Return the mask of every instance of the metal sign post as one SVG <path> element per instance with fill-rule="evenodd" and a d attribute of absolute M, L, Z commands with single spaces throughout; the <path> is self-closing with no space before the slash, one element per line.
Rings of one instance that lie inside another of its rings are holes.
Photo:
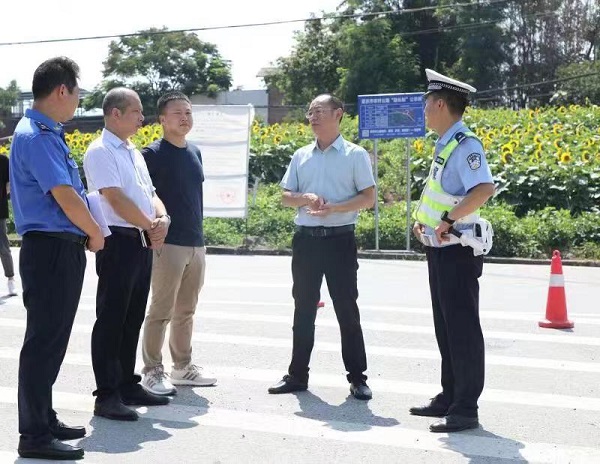
<path fill-rule="evenodd" d="M 375 193 L 376 199 L 374 208 L 375 214 L 375 249 L 379 251 L 379 209 L 378 194 L 379 194 L 377 181 L 378 177 L 378 139 L 374 139 L 374 176 L 376 181 L 375 184 Z"/>
<path fill-rule="evenodd" d="M 406 138 L 406 209 L 407 207 L 406 216 L 406 251 L 410 251 L 411 224 L 411 187 L 410 164 L 410 139 Z"/>
<path fill-rule="evenodd" d="M 379 139 L 406 138 L 406 145 L 407 153 L 406 166 L 407 196 L 406 201 L 407 207 L 406 224 L 407 228 L 406 239 L 406 250 L 410 252 L 410 234 L 411 230 L 410 207 L 411 182 L 410 177 L 410 138 L 425 137 L 425 125 L 423 93 L 403 93 L 395 94 L 358 95 L 359 139 L 374 139 L 374 171 L 376 183 L 375 226 L 375 249 L 379 251 L 379 218 L 378 195 L 378 154 L 377 143 Z"/>

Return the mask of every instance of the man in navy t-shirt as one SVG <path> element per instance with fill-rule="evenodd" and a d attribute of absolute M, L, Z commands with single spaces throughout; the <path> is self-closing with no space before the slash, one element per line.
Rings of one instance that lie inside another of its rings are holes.
<path fill-rule="evenodd" d="M 171 218 L 171 224 L 162 249 L 154 252 L 152 276 L 152 300 L 144 325 L 143 343 L 144 377 L 141 384 L 149 391 L 163 396 L 176 393 L 175 385 L 208 386 L 216 383 L 216 379 L 204 376 L 200 367 L 192 363 L 192 350 L 191 343 L 194 315 L 199 293 L 204 283 L 205 267 L 205 252 L 203 232 L 203 185 L 204 177 L 200 150 L 185 139 L 193 124 L 191 103 L 187 96 L 179 92 L 173 92 L 163 95 L 158 101 L 157 108 L 160 122 L 165 136 L 142 150 L 153 183 Z M 170 337 L 169 346 L 173 363 L 170 382 L 165 376 L 161 351 L 165 336 L 166 326 L 170 321 Z"/>

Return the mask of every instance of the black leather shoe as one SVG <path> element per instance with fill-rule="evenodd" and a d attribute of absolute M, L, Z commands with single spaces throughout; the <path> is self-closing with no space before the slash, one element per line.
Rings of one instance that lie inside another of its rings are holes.
<path fill-rule="evenodd" d="M 289 375 L 285 375 L 281 381 L 274 385 L 269 388 L 268 391 L 271 394 L 280 394 L 289 393 L 297 391 L 305 391 L 308 387 L 307 382 L 302 382 Z"/>
<path fill-rule="evenodd" d="M 166 396 L 160 396 L 149 392 L 145 390 L 139 384 L 133 389 L 125 393 L 123 391 L 121 394 L 122 403 L 125 405 L 134 406 L 156 406 L 169 404 L 170 399 Z"/>
<path fill-rule="evenodd" d="M 456 432 L 469 429 L 474 429 L 479 426 L 478 417 L 468 417 L 450 414 L 438 422 L 430 425 L 430 432 L 443 433 Z"/>
<path fill-rule="evenodd" d="M 82 459 L 84 456 L 84 450 L 79 447 L 75 447 L 61 442 L 56 439 L 54 439 L 47 444 L 41 446 L 30 448 L 19 448 L 18 451 L 19 456 L 26 458 L 53 460 L 73 460 Z"/>
<path fill-rule="evenodd" d="M 50 426 L 50 431 L 54 438 L 61 440 L 70 440 L 82 438 L 86 435 L 86 429 L 82 426 L 78 426 L 72 427 L 67 425 L 60 421 L 57 421 L 56 423 Z"/>
<path fill-rule="evenodd" d="M 441 402 L 436 397 L 431 399 L 430 403 L 421 406 L 413 407 L 409 409 L 410 414 L 419 416 L 434 417 L 443 417 L 447 415 L 448 410 L 449 406 Z"/>
<path fill-rule="evenodd" d="M 362 400 L 368 400 L 372 399 L 372 392 L 371 390 L 363 380 L 362 382 L 350 383 L 350 391 L 353 396 L 357 399 Z"/>
<path fill-rule="evenodd" d="M 117 396 L 112 396 L 101 400 L 97 399 L 95 403 L 94 415 L 104 417 L 108 419 L 122 421 L 137 421 L 139 416 L 138 416 L 137 412 L 126 407 Z"/>

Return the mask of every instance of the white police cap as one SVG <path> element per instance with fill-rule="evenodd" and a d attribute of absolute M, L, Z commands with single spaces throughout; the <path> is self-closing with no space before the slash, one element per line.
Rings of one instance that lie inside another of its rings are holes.
<path fill-rule="evenodd" d="M 466 97 L 471 93 L 476 92 L 476 88 L 463 82 L 450 78 L 430 69 L 426 69 L 426 75 L 429 82 L 426 95 L 434 91 L 444 90 L 450 90 L 458 92 Z"/>

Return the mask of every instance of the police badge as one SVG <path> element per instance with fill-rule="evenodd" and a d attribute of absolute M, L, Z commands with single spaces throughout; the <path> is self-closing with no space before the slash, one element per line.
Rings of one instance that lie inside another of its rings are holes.
<path fill-rule="evenodd" d="M 467 161 L 469 165 L 469 167 L 473 170 L 478 170 L 481 165 L 481 154 L 477 153 L 472 153 L 467 157 Z"/>

